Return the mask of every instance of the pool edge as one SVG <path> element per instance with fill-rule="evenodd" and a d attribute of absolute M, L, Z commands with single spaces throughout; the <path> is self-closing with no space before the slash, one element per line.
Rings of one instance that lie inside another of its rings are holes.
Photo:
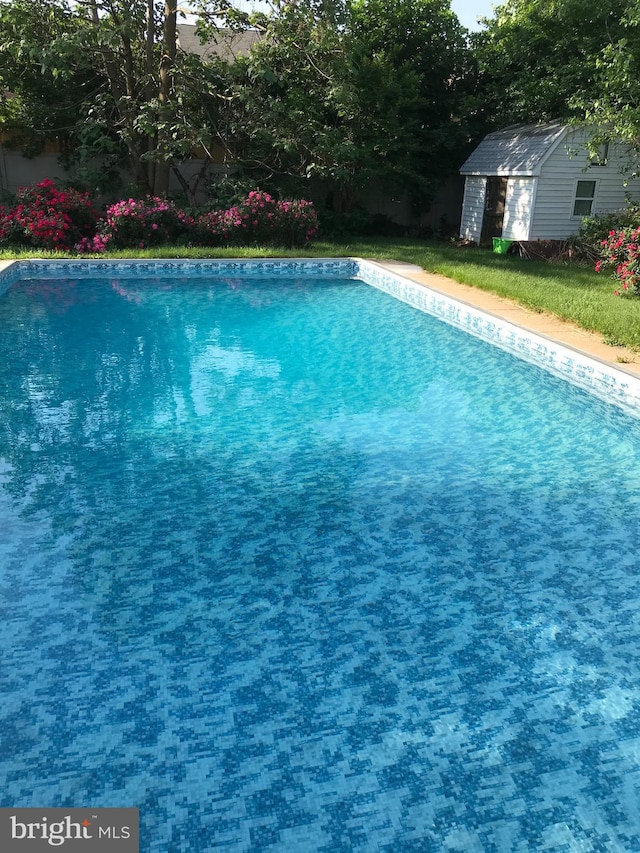
<path fill-rule="evenodd" d="M 346 257 L 328 258 L 198 259 L 37 259 L 0 261 L 0 296 L 18 281 L 33 277 L 44 278 L 99 275 L 111 272 L 149 276 L 184 274 L 196 272 L 202 276 L 228 276 L 249 270 L 259 275 L 279 273 L 286 268 L 292 271 L 319 275 L 356 277 L 406 303 L 578 386 L 604 401 L 622 408 L 636 417 L 640 417 L 640 375 L 580 348 L 502 316 L 461 297 L 438 289 L 437 284 L 443 282 L 476 293 L 475 289 L 427 272 L 417 266 L 403 262 Z M 527 311 L 514 303 L 508 303 L 508 311 Z M 477 290 L 479 300 L 486 301 L 490 294 Z"/>
<path fill-rule="evenodd" d="M 437 281 L 445 277 L 432 276 L 417 266 L 409 265 L 410 270 L 420 271 L 420 275 L 415 278 L 388 266 L 398 267 L 397 261 L 385 267 L 385 262 L 361 259 L 360 266 L 363 280 L 408 304 L 547 371 L 587 391 L 605 402 L 619 406 L 636 417 L 640 417 L 640 376 L 578 347 L 561 341 L 508 319 L 456 296 L 452 296 L 419 279 L 432 277 Z M 484 291 L 478 293 L 485 297 Z"/>

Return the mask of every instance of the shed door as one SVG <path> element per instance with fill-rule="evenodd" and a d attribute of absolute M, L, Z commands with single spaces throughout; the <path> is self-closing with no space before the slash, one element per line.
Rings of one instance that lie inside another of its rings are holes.
<path fill-rule="evenodd" d="M 508 178 L 496 177 L 492 176 L 487 178 L 481 242 L 488 242 L 494 237 L 500 237 L 502 234 L 504 212 Z"/>

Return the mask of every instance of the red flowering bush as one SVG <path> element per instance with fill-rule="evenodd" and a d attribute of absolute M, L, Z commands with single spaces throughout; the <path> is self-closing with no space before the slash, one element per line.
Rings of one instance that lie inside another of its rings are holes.
<path fill-rule="evenodd" d="M 26 239 L 23 226 L 13 214 L 13 208 L 4 205 L 0 205 L 0 247 L 8 245 L 24 245 Z"/>
<path fill-rule="evenodd" d="M 140 248 L 171 243 L 186 242 L 193 228 L 194 220 L 169 200 L 151 196 L 140 200 L 131 199 L 119 201 L 107 208 L 105 217 L 99 229 L 102 249 L 96 245 L 89 251 L 103 251 L 107 246 L 115 248 Z"/>
<path fill-rule="evenodd" d="M 614 268 L 614 277 L 622 286 L 614 291 L 615 295 L 630 294 L 640 296 L 640 225 L 617 230 L 611 230 L 607 238 L 602 241 L 602 251 L 603 259 L 598 261 L 595 267 L 596 271 L 600 271 L 605 265 Z"/>
<path fill-rule="evenodd" d="M 196 245 L 214 247 L 232 244 L 232 236 L 236 230 L 236 217 L 232 209 L 228 210 L 211 211 L 201 215 L 196 219 L 194 229 L 194 241 Z"/>
<path fill-rule="evenodd" d="M 62 190 L 57 188 L 52 180 L 46 179 L 35 185 L 20 189 L 12 206 L 0 208 L 0 243 L 28 246 L 53 250 L 71 250 L 82 238 L 91 237 L 95 233 L 98 213 L 94 208 L 88 193 L 81 193 L 73 189 Z"/>
<path fill-rule="evenodd" d="M 38 184 L 20 191 L 11 207 L 0 207 L 0 244 L 28 246 L 53 250 L 73 250 L 89 254 L 103 253 L 109 249 L 138 248 L 187 242 L 207 246 L 277 245 L 290 247 L 306 245 L 316 234 L 318 227 L 317 215 L 312 203 L 306 200 L 290 201 L 277 201 L 267 193 L 257 190 L 250 192 L 246 199 L 228 209 L 203 214 L 195 220 L 169 200 L 156 197 L 122 200 L 108 207 L 103 217 L 99 218 L 88 194 L 70 190 L 58 190 L 52 180 L 44 180 Z"/>
<path fill-rule="evenodd" d="M 260 245 L 303 246 L 317 234 L 317 216 L 312 203 L 308 201 L 277 201 L 267 193 L 257 190 L 249 193 L 245 200 L 227 210 L 210 212 L 199 217 L 196 224 L 196 241 L 201 244 L 210 246 L 229 245 Z"/>

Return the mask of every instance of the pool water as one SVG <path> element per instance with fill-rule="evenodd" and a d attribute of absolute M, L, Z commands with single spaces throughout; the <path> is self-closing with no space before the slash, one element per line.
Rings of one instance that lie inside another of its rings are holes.
<path fill-rule="evenodd" d="M 0 644 L 0 806 L 139 806 L 142 851 L 185 853 L 212 851 L 506 851 L 633 851 L 640 841 L 640 422 L 572 386 L 355 280 L 276 277 L 272 279 L 24 281 L 0 298 Z"/>

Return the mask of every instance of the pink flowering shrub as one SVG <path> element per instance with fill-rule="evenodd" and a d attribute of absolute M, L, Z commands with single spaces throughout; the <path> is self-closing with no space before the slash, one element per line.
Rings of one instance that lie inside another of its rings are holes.
<path fill-rule="evenodd" d="M 52 250 L 71 250 L 81 239 L 92 237 L 95 233 L 98 216 L 88 193 L 81 193 L 73 189 L 62 190 L 57 188 L 52 180 L 46 179 L 35 185 L 20 189 L 13 205 L 0 207 L 0 245 L 5 244 L 21 245 Z"/>
<path fill-rule="evenodd" d="M 312 203 L 308 201 L 277 201 L 267 193 L 257 190 L 249 193 L 245 200 L 227 210 L 210 212 L 199 217 L 196 224 L 196 242 L 202 245 L 212 246 L 229 245 L 277 245 L 290 247 L 306 245 L 316 234 L 318 226 L 316 213 Z"/>
<path fill-rule="evenodd" d="M 204 245 L 247 245 L 254 244 L 265 245 L 272 242 L 273 223 L 277 208 L 277 202 L 267 193 L 257 190 L 249 193 L 245 200 L 227 209 L 204 214 L 198 220 L 196 241 Z"/>
<path fill-rule="evenodd" d="M 600 271 L 605 265 L 614 269 L 614 277 L 620 284 L 620 288 L 614 291 L 615 295 L 627 294 L 640 296 L 640 226 L 632 226 L 617 231 L 611 230 L 607 238 L 602 241 L 602 251 L 603 259 L 596 263 L 595 270 Z"/>
<path fill-rule="evenodd" d="M 302 246 L 310 241 L 318 234 L 318 221 L 316 212 L 312 202 L 305 200 L 292 200 L 278 202 L 278 213 L 275 226 L 276 233 L 275 242 L 279 245 L 291 247 Z"/>
<path fill-rule="evenodd" d="M 86 254 L 101 254 L 110 249 L 143 248 L 167 244 L 186 243 L 207 246 L 273 245 L 291 247 L 304 246 L 317 235 L 318 224 L 316 212 L 310 200 L 278 201 L 267 193 L 257 190 L 250 192 L 246 199 L 228 209 L 204 213 L 195 220 L 169 200 L 156 197 L 121 200 L 107 208 L 101 219 L 87 193 L 57 189 L 52 181 L 45 180 L 34 186 L 21 190 L 11 207 L 0 207 L 0 245 L 19 245 L 55 250 L 74 250 Z"/>
<path fill-rule="evenodd" d="M 111 237 L 109 233 L 96 233 L 92 238 L 86 237 L 81 239 L 75 246 L 75 251 L 82 254 L 102 254 L 108 249 Z"/>
<path fill-rule="evenodd" d="M 197 245 L 216 246 L 222 245 L 222 229 L 220 211 L 212 211 L 200 215 L 196 218 L 194 228 L 195 241 Z"/>
<path fill-rule="evenodd" d="M 142 248 L 185 241 L 193 227 L 193 220 L 170 200 L 150 196 L 142 200 L 131 199 L 119 201 L 107 208 L 105 217 L 99 229 L 100 234 L 104 242 L 104 249 L 95 243 L 90 251 L 103 251 L 108 246 L 112 248 Z"/>

